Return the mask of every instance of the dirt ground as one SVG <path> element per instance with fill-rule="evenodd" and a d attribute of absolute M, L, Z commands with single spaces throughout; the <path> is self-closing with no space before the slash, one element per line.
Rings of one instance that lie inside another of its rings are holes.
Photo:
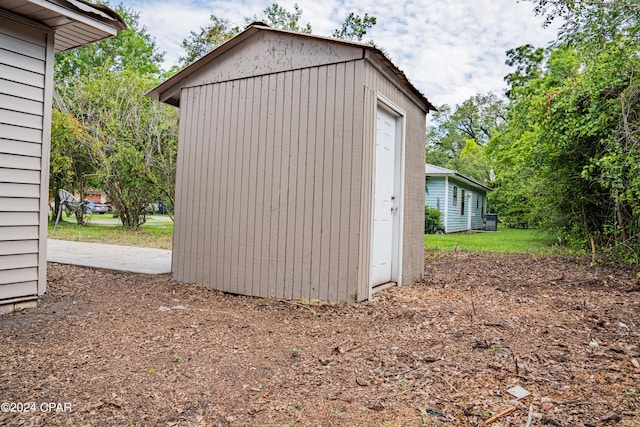
<path fill-rule="evenodd" d="M 634 270 L 610 266 L 591 267 L 576 260 L 537 256 L 458 253 L 427 253 L 424 283 L 385 290 L 371 302 L 313 307 L 295 303 L 230 295 L 172 281 L 169 277 L 128 274 L 49 264 L 49 289 L 37 309 L 0 316 L 1 426 L 364 426 L 640 426 L 640 286 Z M 518 401 L 506 391 L 517 385 L 531 393 Z"/>

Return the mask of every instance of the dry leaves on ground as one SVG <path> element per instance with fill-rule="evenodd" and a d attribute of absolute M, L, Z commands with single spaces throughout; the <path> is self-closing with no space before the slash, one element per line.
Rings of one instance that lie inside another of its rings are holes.
<path fill-rule="evenodd" d="M 459 253 L 427 253 L 424 282 L 390 289 L 377 295 L 374 301 L 330 306 L 318 306 L 226 294 L 172 281 L 169 277 L 129 274 L 50 264 L 49 289 L 37 309 L 0 317 L 0 351 L 3 356 L 0 392 L 2 402 L 35 403 L 22 412 L 0 412 L 1 425 L 148 426 L 482 426 L 494 416 L 493 426 L 524 426 L 530 416 L 532 426 L 640 426 L 640 288 L 634 271 L 612 266 L 591 267 L 569 258 Z M 506 391 L 517 384 L 531 394 L 517 401 Z"/>

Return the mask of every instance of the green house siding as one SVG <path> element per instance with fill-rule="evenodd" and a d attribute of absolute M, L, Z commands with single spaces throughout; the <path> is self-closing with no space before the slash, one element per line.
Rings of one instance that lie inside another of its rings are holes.
<path fill-rule="evenodd" d="M 468 184 L 464 181 L 452 176 L 425 176 L 425 206 L 437 208 L 441 211 L 441 221 L 447 233 L 467 231 L 471 229 L 476 230 L 483 229 L 487 205 L 485 190 L 481 190 Z"/>

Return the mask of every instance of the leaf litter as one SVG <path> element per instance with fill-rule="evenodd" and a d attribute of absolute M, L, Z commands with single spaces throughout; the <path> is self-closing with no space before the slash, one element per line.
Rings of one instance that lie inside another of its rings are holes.
<path fill-rule="evenodd" d="M 50 264 L 48 290 L 37 309 L 0 316 L 0 351 L 3 355 L 1 391 L 2 402 L 70 402 L 72 411 L 0 412 L 0 425 L 166 426 L 483 426 L 488 422 L 495 426 L 547 425 L 552 426 L 640 426 L 640 303 L 637 270 L 611 265 L 591 266 L 574 258 L 449 252 L 426 252 L 424 281 L 413 285 L 391 288 L 376 295 L 372 302 L 320 305 L 233 295 L 175 282 L 168 276 L 143 275 Z M 531 393 L 518 399 L 508 393 L 515 388 Z"/>

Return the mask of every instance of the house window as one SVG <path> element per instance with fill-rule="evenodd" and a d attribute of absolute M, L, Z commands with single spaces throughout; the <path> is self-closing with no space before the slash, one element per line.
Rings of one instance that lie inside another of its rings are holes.
<path fill-rule="evenodd" d="M 465 213 L 465 190 L 462 190 L 461 193 L 461 215 L 464 215 Z"/>
<path fill-rule="evenodd" d="M 437 197 L 437 204 L 436 206 L 439 211 L 440 211 L 440 199 L 441 198 Z"/>
<path fill-rule="evenodd" d="M 454 207 L 457 206 L 458 190 L 457 186 L 454 186 L 453 189 L 453 205 Z"/>
<path fill-rule="evenodd" d="M 476 200 L 476 210 L 480 209 L 479 208 L 480 198 L 479 196 Z"/>
<path fill-rule="evenodd" d="M 482 197 L 481 214 L 481 218 L 484 219 L 485 215 L 484 201 L 484 197 Z"/>

